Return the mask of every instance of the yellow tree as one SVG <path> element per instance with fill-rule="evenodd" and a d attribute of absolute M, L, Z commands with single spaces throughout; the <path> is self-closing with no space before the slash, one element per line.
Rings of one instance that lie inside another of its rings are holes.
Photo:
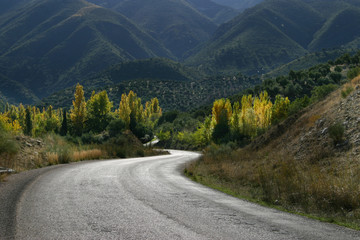
<path fill-rule="evenodd" d="M 215 100 L 212 110 L 212 121 L 213 127 L 219 123 L 220 121 L 220 117 L 223 111 L 225 110 L 226 111 L 226 115 L 228 122 L 231 118 L 232 114 L 232 108 L 231 103 L 229 99 L 218 99 L 220 100 Z"/>
<path fill-rule="evenodd" d="M 84 123 L 86 119 L 86 105 L 83 88 L 84 87 L 79 84 L 77 84 L 75 94 L 74 93 L 75 100 L 73 100 L 73 106 L 71 110 L 70 117 L 73 124 L 75 134 L 80 135 L 82 134 L 84 126 Z"/>
<path fill-rule="evenodd" d="M 124 93 L 123 95 L 122 93 L 121 100 L 119 106 L 118 112 L 120 119 L 122 119 L 124 122 L 126 127 L 129 128 L 130 124 L 130 118 L 131 110 L 129 105 L 128 96 Z"/>
<path fill-rule="evenodd" d="M 277 95 L 275 101 L 275 102 L 272 108 L 272 122 L 278 122 L 287 118 L 288 114 L 288 110 L 290 106 L 290 101 L 287 96 L 286 98 L 285 98 L 279 95 Z"/>
<path fill-rule="evenodd" d="M 253 106 L 256 117 L 257 127 L 261 129 L 265 129 L 266 128 L 271 124 L 271 120 L 272 104 L 269 97 L 267 92 L 265 91 L 260 93 L 259 97 L 254 98 L 254 106 Z"/>
<path fill-rule="evenodd" d="M 245 95 L 242 97 L 241 104 L 240 124 L 242 131 L 242 133 L 246 135 L 251 135 L 250 133 L 252 128 L 255 123 L 251 120 L 253 120 L 252 116 L 253 116 L 250 112 L 249 114 L 249 110 L 253 108 L 253 99 L 252 95 Z"/>
<path fill-rule="evenodd" d="M 236 132 L 239 132 L 240 130 L 240 106 L 239 102 L 235 102 L 233 105 L 232 115 L 231 120 L 231 125 L 232 129 Z"/>

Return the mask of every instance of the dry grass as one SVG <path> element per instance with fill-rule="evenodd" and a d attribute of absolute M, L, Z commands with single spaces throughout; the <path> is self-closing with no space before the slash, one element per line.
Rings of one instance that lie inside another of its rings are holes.
<path fill-rule="evenodd" d="M 90 150 L 85 150 L 77 151 L 73 152 L 72 156 L 72 160 L 74 161 L 91 160 L 95 159 L 99 159 L 103 157 L 104 157 L 104 153 L 101 150 L 97 149 L 92 149 Z"/>
<path fill-rule="evenodd" d="M 193 163 L 187 167 L 187 173 L 197 178 L 208 179 L 211 183 L 228 189 L 243 196 L 267 202 L 276 205 L 280 205 L 288 210 L 314 214 L 318 216 L 336 218 L 340 221 L 348 220 L 360 226 L 360 184 L 360 173 L 359 162 L 355 160 L 351 165 L 347 162 L 332 162 L 337 160 L 329 158 L 324 158 L 317 162 L 303 161 L 298 161 L 293 158 L 286 152 L 269 153 L 264 151 L 254 152 L 243 149 L 231 153 L 227 156 L 216 156 L 206 153 L 203 159 L 197 163 Z M 208 149 L 207 152 L 212 151 Z"/>
<path fill-rule="evenodd" d="M 59 164 L 59 157 L 58 153 L 48 152 L 46 154 L 47 161 L 48 159 L 48 164 L 50 165 L 54 165 Z"/>

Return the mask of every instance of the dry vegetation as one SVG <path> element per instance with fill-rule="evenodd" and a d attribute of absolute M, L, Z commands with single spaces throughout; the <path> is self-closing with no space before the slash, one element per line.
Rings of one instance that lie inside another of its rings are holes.
<path fill-rule="evenodd" d="M 72 143 L 65 139 L 65 138 L 55 134 L 50 134 L 42 138 L 36 139 L 25 136 L 18 136 L 15 138 L 6 139 L 16 151 L 12 152 L 11 154 L 5 153 L 0 154 L 0 166 L 3 167 L 12 169 L 18 172 L 53 165 L 86 160 L 118 158 L 135 157 L 139 157 L 163 154 L 161 151 L 155 151 L 151 148 L 144 148 L 139 140 L 130 132 L 126 130 L 121 137 L 115 138 L 110 142 L 98 145 L 81 145 Z M 4 181 L 6 174 L 0 174 L 0 181 Z"/>
<path fill-rule="evenodd" d="M 359 86 L 360 76 L 346 86 L 334 92 L 324 100 L 306 109 L 301 113 L 288 119 L 280 124 L 271 128 L 268 132 L 259 137 L 250 145 L 242 149 L 232 151 L 230 147 L 213 145 L 207 148 L 203 159 L 188 166 L 186 172 L 196 180 L 206 184 L 247 198 L 265 202 L 271 205 L 278 205 L 288 210 L 308 214 L 347 225 L 356 228 L 360 229 L 360 137 L 360 91 Z M 334 128 L 340 133 L 337 139 L 329 129 Z M 342 91 L 350 88 L 354 89 L 343 97 Z"/>

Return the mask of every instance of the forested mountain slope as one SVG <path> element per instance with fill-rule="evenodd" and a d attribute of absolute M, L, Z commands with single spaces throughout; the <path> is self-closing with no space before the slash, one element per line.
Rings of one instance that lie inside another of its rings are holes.
<path fill-rule="evenodd" d="M 240 71 L 247 74 L 261 74 L 290 61 L 315 51 L 334 48 L 355 48 L 359 47 L 360 27 L 359 21 L 360 15 L 360 3 L 356 1 L 322 0 L 318 1 L 302 0 L 267 0 L 252 8 L 247 10 L 231 21 L 220 26 L 211 39 L 199 52 L 195 57 L 191 57 L 188 62 L 195 65 L 204 64 L 204 69 L 212 71 Z"/>
<path fill-rule="evenodd" d="M 198 44 L 208 40 L 216 29 L 217 25 L 212 20 L 195 9 L 192 5 L 185 1 L 179 0 L 174 1 L 164 0 L 154 0 L 150 1 L 146 0 L 134 0 L 128 1 L 124 0 L 101 3 L 101 6 L 105 4 L 114 10 L 126 16 L 144 29 L 160 42 L 164 44 L 176 57 L 181 58 L 185 52 L 197 46 Z M 91 0 L 92 2 L 99 3 L 97 0 Z"/>
<path fill-rule="evenodd" d="M 167 50 L 152 37 L 140 29 L 125 17 L 117 13 L 80 0 L 37 0 L 21 7 L 16 11 L 2 15 L 0 26 L 0 63 L 4 77 L 1 77 L 2 81 L 6 81 L 5 77 L 26 87 L 39 97 L 43 97 L 52 92 L 74 84 L 82 79 L 111 65 L 122 61 L 161 56 L 166 57 L 172 57 L 171 53 Z M 8 93 L 4 91 L 5 96 Z"/>
<path fill-rule="evenodd" d="M 212 0 L 215 2 L 219 4 L 226 5 L 224 6 L 229 6 L 233 8 L 238 9 L 241 11 L 246 10 L 244 9 L 250 8 L 264 1 L 265 0 Z"/>

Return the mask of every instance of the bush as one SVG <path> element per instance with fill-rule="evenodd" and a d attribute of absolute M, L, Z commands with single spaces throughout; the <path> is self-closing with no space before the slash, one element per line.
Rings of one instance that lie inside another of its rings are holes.
<path fill-rule="evenodd" d="M 340 123 L 338 122 L 333 125 L 329 127 L 329 135 L 331 139 L 333 139 L 335 145 L 342 142 L 344 137 L 344 130 L 345 132 L 344 126 Z"/>
<path fill-rule="evenodd" d="M 321 100 L 323 99 L 332 92 L 338 88 L 338 86 L 334 84 L 329 84 L 327 85 L 319 86 L 314 88 L 311 93 L 312 93 L 312 97 L 311 98 L 312 102 L 316 102 Z"/>
<path fill-rule="evenodd" d="M 345 98 L 355 89 L 351 86 L 347 86 L 346 89 L 342 90 L 341 93 L 342 98 Z"/>
<path fill-rule="evenodd" d="M 110 137 L 115 137 L 119 135 L 125 130 L 126 126 L 125 122 L 121 119 L 115 119 L 111 121 L 108 126 L 107 129 L 109 133 Z"/>
<path fill-rule="evenodd" d="M 5 154 L 11 155 L 15 155 L 18 151 L 19 150 L 19 146 L 17 144 L 12 138 L 9 133 L 8 133 L 4 130 L 0 128 L 0 155 Z"/>
<path fill-rule="evenodd" d="M 347 76 L 348 79 L 351 80 L 356 77 L 360 74 L 360 67 L 354 67 L 356 68 L 352 68 L 348 71 Z"/>

